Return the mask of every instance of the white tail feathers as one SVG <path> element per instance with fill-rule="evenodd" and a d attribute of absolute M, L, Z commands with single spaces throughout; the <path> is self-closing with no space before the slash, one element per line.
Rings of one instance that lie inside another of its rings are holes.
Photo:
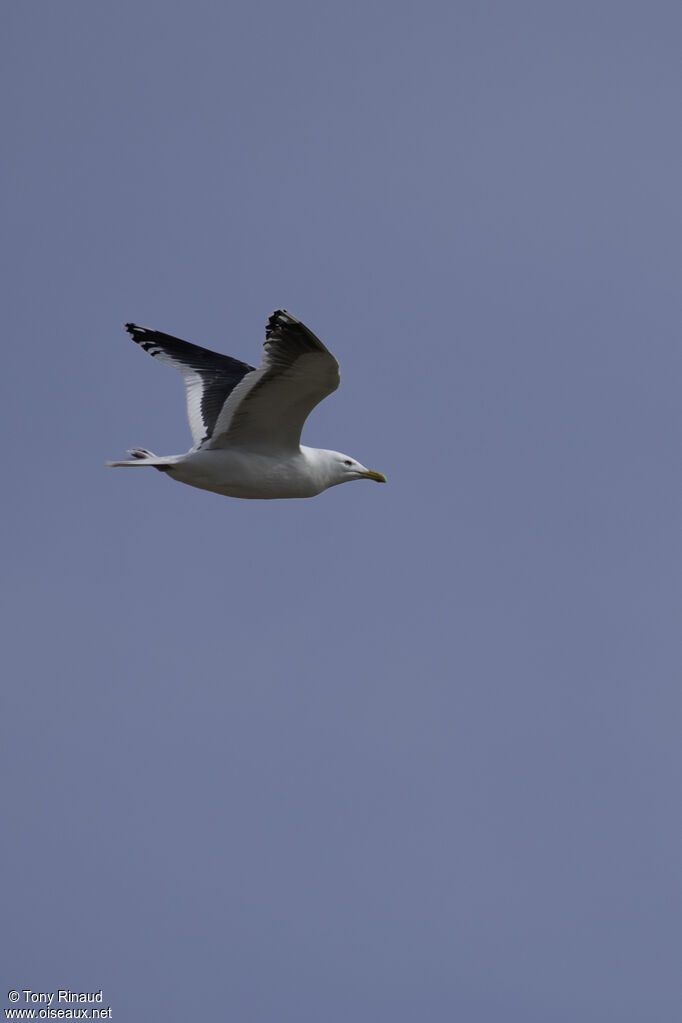
<path fill-rule="evenodd" d="M 155 454 L 147 449 L 140 448 L 129 449 L 128 454 L 132 456 L 132 458 L 138 460 L 143 459 L 156 458 Z"/>
<path fill-rule="evenodd" d="M 134 448 L 127 453 L 133 457 L 131 459 L 118 461 L 112 461 L 106 462 L 106 466 L 111 467 L 145 466 L 145 465 L 158 468 L 163 470 L 167 468 L 166 459 L 158 459 L 156 455 L 147 449 L 141 448 Z"/>

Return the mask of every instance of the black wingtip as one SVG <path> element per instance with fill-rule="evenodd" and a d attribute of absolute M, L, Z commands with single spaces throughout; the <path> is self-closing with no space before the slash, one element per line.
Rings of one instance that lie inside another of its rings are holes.
<path fill-rule="evenodd" d="M 275 335 L 275 333 L 290 328 L 300 326 L 300 321 L 285 309 L 276 309 L 268 319 L 266 330 L 266 340 Z"/>
<path fill-rule="evenodd" d="M 134 342 L 142 346 L 146 351 L 146 346 L 151 343 L 151 339 L 156 332 L 149 328 L 143 327 L 133 323 L 127 323 L 123 326 L 131 338 Z"/>
<path fill-rule="evenodd" d="M 124 326 L 131 339 L 144 350 L 154 355 L 158 353 L 150 350 L 155 346 L 156 331 L 140 326 L 134 323 L 126 323 Z"/>

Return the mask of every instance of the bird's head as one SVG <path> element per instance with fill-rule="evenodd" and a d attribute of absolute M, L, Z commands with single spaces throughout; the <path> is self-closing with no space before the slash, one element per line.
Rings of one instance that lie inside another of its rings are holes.
<path fill-rule="evenodd" d="M 368 479 L 383 483 L 387 482 L 385 475 L 377 471 L 369 469 L 351 457 L 342 453 L 334 451 L 329 451 L 330 463 L 331 486 L 341 483 L 359 479 Z"/>

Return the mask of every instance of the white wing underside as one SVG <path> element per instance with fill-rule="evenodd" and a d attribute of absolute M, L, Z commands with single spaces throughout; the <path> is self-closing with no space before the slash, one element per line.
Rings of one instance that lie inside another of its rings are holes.
<path fill-rule="evenodd" d="M 197 448 L 205 436 L 205 427 L 201 411 L 201 405 L 204 388 L 203 381 L 199 374 L 188 370 L 183 367 L 179 367 L 170 360 L 162 360 L 167 364 L 181 369 L 185 380 L 187 415 L 194 444 Z"/>
<path fill-rule="evenodd" d="M 261 367 L 245 376 L 230 394 L 217 419 L 212 437 L 205 443 L 204 448 L 223 448 L 233 446 L 254 450 L 285 451 L 298 449 L 305 420 L 315 406 L 339 386 L 339 367 L 332 355 L 325 350 L 300 354 L 284 368 L 276 364 L 266 342 L 266 352 Z"/>

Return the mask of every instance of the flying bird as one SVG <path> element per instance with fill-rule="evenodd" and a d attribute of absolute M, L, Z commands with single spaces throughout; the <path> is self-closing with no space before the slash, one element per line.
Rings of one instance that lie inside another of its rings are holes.
<path fill-rule="evenodd" d="M 177 481 L 226 496 L 249 499 L 310 498 L 340 483 L 363 479 L 386 482 L 386 476 L 337 451 L 307 447 L 300 444 L 302 428 L 311 410 L 338 387 L 340 378 L 337 360 L 306 326 L 285 310 L 276 310 L 268 320 L 262 364 L 257 368 L 228 356 L 211 351 L 159 331 L 129 323 L 124 326 L 134 341 L 149 354 L 181 372 L 185 380 L 187 411 L 194 446 L 185 454 L 158 457 L 143 447 L 129 450 L 130 459 L 106 463 L 110 466 L 147 466 L 161 471 Z"/>

